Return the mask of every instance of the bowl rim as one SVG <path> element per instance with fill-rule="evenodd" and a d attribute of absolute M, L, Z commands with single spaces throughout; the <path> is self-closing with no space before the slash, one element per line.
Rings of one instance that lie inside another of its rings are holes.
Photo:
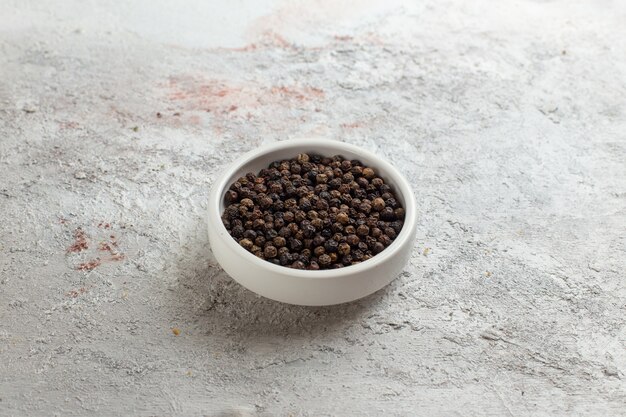
<path fill-rule="evenodd" d="M 304 278 L 321 279 L 334 278 L 357 274 L 374 268 L 398 254 L 403 246 L 412 243 L 417 219 L 415 198 L 413 191 L 405 177 L 389 162 L 373 153 L 360 147 L 339 140 L 316 138 L 299 138 L 279 141 L 261 146 L 246 153 L 229 164 L 212 186 L 208 203 L 208 223 L 218 229 L 218 233 L 223 244 L 227 245 L 244 259 L 270 272 Z M 335 269 L 317 270 L 302 270 L 274 264 L 265 260 L 260 259 L 240 246 L 238 242 L 229 234 L 221 219 L 220 203 L 229 184 L 227 182 L 241 167 L 258 158 L 279 150 L 302 147 L 326 146 L 335 149 L 339 155 L 342 151 L 351 152 L 371 160 L 374 168 L 383 167 L 387 173 L 385 180 L 389 179 L 391 184 L 401 193 L 404 198 L 405 217 L 403 228 L 391 244 L 380 253 L 367 260 L 357 264 Z"/>

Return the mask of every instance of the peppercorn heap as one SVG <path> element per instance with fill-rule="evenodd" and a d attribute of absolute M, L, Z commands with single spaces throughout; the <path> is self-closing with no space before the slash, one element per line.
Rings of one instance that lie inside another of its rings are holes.
<path fill-rule="evenodd" d="M 383 251 L 396 237 L 402 228 L 405 212 L 396 198 L 390 186 L 383 181 L 372 168 L 367 167 L 357 160 L 348 160 L 338 155 L 330 158 L 317 155 L 299 154 L 295 159 L 272 162 L 267 169 L 263 169 L 256 175 L 249 173 L 231 185 L 225 196 L 227 206 L 222 216 L 223 223 L 231 235 L 244 248 L 258 257 L 278 265 L 299 269 L 319 270 L 344 267 L 364 261 Z"/>

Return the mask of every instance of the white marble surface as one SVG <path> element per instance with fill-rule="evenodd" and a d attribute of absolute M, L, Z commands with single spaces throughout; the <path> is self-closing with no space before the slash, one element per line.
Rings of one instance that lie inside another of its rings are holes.
<path fill-rule="evenodd" d="M 626 3 L 618 1 L 426 1 L 164 2 L 10 1 L 0 3 L 0 416 L 216 415 L 301 416 L 513 415 L 626 415 L 626 322 Z M 224 164 L 260 144 L 300 136 L 329 137 L 364 146 L 390 159 L 413 181 L 422 218 L 411 263 L 391 286 L 359 302 L 330 308 L 293 307 L 261 299 L 230 280 L 213 261 L 206 234 L 205 203 L 212 180 Z"/>

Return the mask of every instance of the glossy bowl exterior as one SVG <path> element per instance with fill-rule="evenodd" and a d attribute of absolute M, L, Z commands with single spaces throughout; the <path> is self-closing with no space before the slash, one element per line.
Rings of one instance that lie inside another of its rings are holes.
<path fill-rule="evenodd" d="M 259 148 L 244 155 L 227 168 L 213 186 L 209 197 L 208 216 L 209 240 L 215 257 L 223 269 L 240 284 L 254 292 L 270 299 L 292 304 L 316 306 L 337 304 L 355 300 L 375 292 L 391 282 L 400 272 L 409 259 L 413 246 L 417 220 L 415 200 L 412 190 L 405 178 L 389 163 L 370 152 L 346 143 L 324 139 L 299 139 L 278 142 Z M 229 234 L 221 220 L 225 204 L 224 193 L 235 180 L 249 172 L 257 173 L 274 161 L 293 158 L 300 153 L 319 154 L 324 156 L 341 155 L 348 159 L 358 159 L 375 170 L 393 189 L 406 212 L 403 228 L 391 245 L 379 254 L 359 264 L 337 269 L 312 271 L 294 269 L 276 265 L 258 258 L 241 247 Z"/>

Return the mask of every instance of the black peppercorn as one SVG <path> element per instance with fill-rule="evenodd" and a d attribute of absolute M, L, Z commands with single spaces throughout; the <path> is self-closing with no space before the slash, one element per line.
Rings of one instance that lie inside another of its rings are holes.
<path fill-rule="evenodd" d="M 338 243 L 337 241 L 333 239 L 330 239 L 325 242 L 324 247 L 326 251 L 326 252 L 333 253 L 331 252 L 336 252 L 338 248 Z"/>
<path fill-rule="evenodd" d="M 294 251 L 299 251 L 303 248 L 303 244 L 301 240 L 294 238 L 293 238 L 289 240 L 289 247 Z"/>
<path fill-rule="evenodd" d="M 277 256 L 277 248 L 273 246 L 266 246 L 264 250 L 264 256 L 267 258 L 273 258 Z"/>
<path fill-rule="evenodd" d="M 314 237 L 316 232 L 316 228 L 310 224 L 305 226 L 304 226 L 302 230 L 305 238 L 312 238 Z"/>
<path fill-rule="evenodd" d="M 374 198 L 372 202 L 372 208 L 377 211 L 379 212 L 383 210 L 385 207 L 385 201 L 381 198 Z"/>
<path fill-rule="evenodd" d="M 305 263 L 300 260 L 296 260 L 291 266 L 292 268 L 297 269 L 305 269 Z"/>
<path fill-rule="evenodd" d="M 252 210 L 254 207 L 254 202 L 249 198 L 244 198 L 240 201 L 240 205 L 246 208 L 247 209 Z"/>
<path fill-rule="evenodd" d="M 266 238 L 265 237 L 260 235 L 261 236 L 257 236 L 254 240 L 254 244 L 257 246 L 262 247 L 264 246 L 266 242 Z"/>
<path fill-rule="evenodd" d="M 375 176 L 375 172 L 373 169 L 369 168 L 364 168 L 362 171 L 362 176 L 369 180 L 373 179 Z"/>
<path fill-rule="evenodd" d="M 247 250 L 251 250 L 254 245 L 252 241 L 252 240 L 246 238 L 239 240 L 239 243 L 243 248 Z"/>
<path fill-rule="evenodd" d="M 233 190 L 230 190 L 226 192 L 226 194 L 225 198 L 226 204 L 230 204 L 229 205 L 237 202 L 238 198 L 238 194 L 237 192 Z"/>
<path fill-rule="evenodd" d="M 403 221 L 399 220 L 397 220 L 395 221 L 390 223 L 390 226 L 393 228 L 396 233 L 400 233 L 401 230 L 403 225 Z"/>
<path fill-rule="evenodd" d="M 350 245 L 347 243 L 340 243 L 338 246 L 338 247 L 337 251 L 339 255 L 347 255 L 350 253 L 351 249 Z"/>
<path fill-rule="evenodd" d="M 384 207 L 386 208 L 381 211 L 380 217 L 382 220 L 387 221 L 391 221 L 395 220 L 395 215 L 394 210 L 390 207 Z"/>
<path fill-rule="evenodd" d="M 360 242 L 360 238 L 356 235 L 355 234 L 351 234 L 346 237 L 346 241 L 349 245 L 356 246 Z"/>
<path fill-rule="evenodd" d="M 239 238 L 243 236 L 244 232 L 244 228 L 241 226 L 236 226 L 231 229 L 231 235 L 236 238 Z"/>
<path fill-rule="evenodd" d="M 348 214 L 344 212 L 341 212 L 337 214 L 336 219 L 340 224 L 344 225 L 348 224 L 350 219 Z"/>
<path fill-rule="evenodd" d="M 284 237 L 280 236 L 277 236 L 273 238 L 273 242 L 276 247 L 279 248 L 286 246 L 286 240 Z"/>
<path fill-rule="evenodd" d="M 249 229 L 244 232 L 243 237 L 249 239 L 253 240 L 254 239 L 257 237 L 257 233 L 253 230 L 252 230 Z"/>
<path fill-rule="evenodd" d="M 326 267 L 330 265 L 332 261 L 331 257 L 327 254 L 323 254 L 317 258 L 319 263 L 322 267 Z"/>
<path fill-rule="evenodd" d="M 386 206 L 390 207 L 394 209 L 396 208 L 398 204 L 395 198 L 390 198 L 385 201 Z"/>
<path fill-rule="evenodd" d="M 363 224 L 359 226 L 358 226 L 356 230 L 357 235 L 362 236 L 367 236 L 369 233 L 369 227 L 364 224 Z"/>
<path fill-rule="evenodd" d="M 326 253 L 326 251 L 324 247 L 322 246 L 318 246 L 313 250 L 313 254 L 317 257 L 319 257 L 322 255 Z"/>
<path fill-rule="evenodd" d="M 384 230 L 384 234 L 387 236 L 391 239 L 395 239 L 397 235 L 395 231 L 392 227 L 386 227 Z"/>
<path fill-rule="evenodd" d="M 321 230 L 323 226 L 323 220 L 319 218 L 318 218 L 311 220 L 311 224 L 316 230 L 317 231 Z"/>

